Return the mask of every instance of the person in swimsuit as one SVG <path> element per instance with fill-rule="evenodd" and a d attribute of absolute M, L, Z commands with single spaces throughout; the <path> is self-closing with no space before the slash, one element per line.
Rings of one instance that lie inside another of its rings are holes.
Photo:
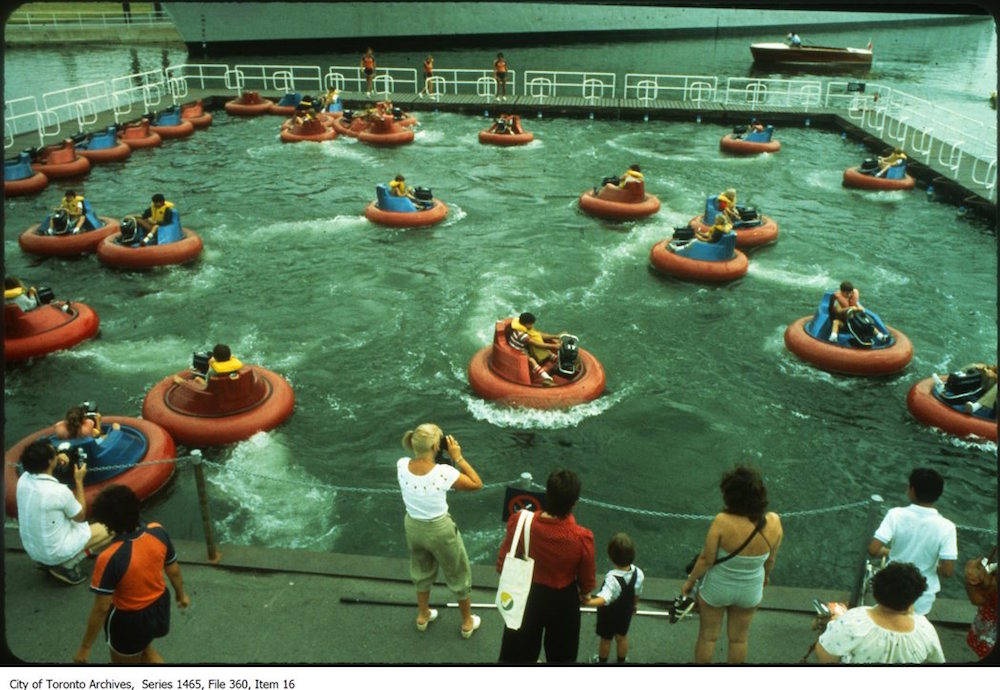
<path fill-rule="evenodd" d="M 727 617 L 727 663 L 742 663 L 746 660 L 750 622 L 762 598 L 783 534 L 779 516 L 773 512 L 765 512 L 768 504 L 767 494 L 760 474 L 750 467 L 738 466 L 723 475 L 720 485 L 725 507 L 712 522 L 703 547 L 680 593 L 686 597 L 694 591 L 697 581 L 704 576 L 704 580 L 697 592 L 699 631 L 695 651 L 695 663 L 711 663 L 724 618 Z M 715 562 L 731 554 L 737 554 L 720 563 Z"/>
<path fill-rule="evenodd" d="M 495 78 L 497 85 L 497 100 L 506 100 L 506 94 L 505 87 L 507 75 L 507 67 L 505 59 L 502 52 L 499 52 L 493 65 Z"/>
<path fill-rule="evenodd" d="M 373 81 L 376 65 L 372 49 L 369 46 L 362 58 L 360 64 L 363 70 L 366 79 L 365 94 L 370 95 L 373 90 Z"/>
<path fill-rule="evenodd" d="M 427 55 L 423 63 L 423 69 L 425 81 L 425 86 L 418 96 L 422 98 L 425 94 L 432 97 L 434 95 L 433 84 L 431 80 L 433 76 L 433 71 L 434 59 L 432 55 Z"/>

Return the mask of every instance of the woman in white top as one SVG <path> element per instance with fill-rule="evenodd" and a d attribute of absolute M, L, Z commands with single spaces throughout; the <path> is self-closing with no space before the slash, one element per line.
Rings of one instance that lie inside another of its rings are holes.
<path fill-rule="evenodd" d="M 439 613 L 429 607 L 430 591 L 437 577 L 439 567 L 443 571 L 448 588 L 456 595 L 463 620 L 461 631 L 462 637 L 468 639 L 480 627 L 481 619 L 471 613 L 471 569 L 462 538 L 448 511 L 446 492 L 450 489 L 472 492 L 483 487 L 481 479 L 462 454 L 460 444 L 451 436 L 445 436 L 437 425 L 426 423 L 404 434 L 402 444 L 414 456 L 401 458 L 397 464 L 397 475 L 406 511 L 404 526 L 410 557 L 411 576 L 417 591 L 418 614 L 416 621 L 417 630 L 423 632 Z M 451 463 L 435 461 L 442 444 L 450 457 Z"/>
<path fill-rule="evenodd" d="M 817 658 L 821 663 L 874 664 L 899 664 L 944 663 L 945 659 L 937 633 L 925 616 L 913 614 L 913 605 L 927 587 L 926 579 L 913 564 L 900 562 L 891 562 L 874 576 L 872 584 L 874 597 L 877 603 L 875 607 L 856 607 L 834 617 L 818 640 L 815 650 Z"/>

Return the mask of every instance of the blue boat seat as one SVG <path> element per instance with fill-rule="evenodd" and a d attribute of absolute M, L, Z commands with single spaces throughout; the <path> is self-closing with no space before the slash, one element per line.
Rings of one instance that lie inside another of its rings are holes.
<path fill-rule="evenodd" d="M 105 131 L 88 135 L 85 141 L 77 145 L 77 148 L 85 150 L 98 150 L 112 148 L 118 145 L 117 130 L 116 125 L 109 125 Z"/>
<path fill-rule="evenodd" d="M 296 93 L 285 93 L 280 99 L 277 104 L 279 106 L 292 106 L 296 107 L 300 104 L 303 94 L 295 92 Z"/>
<path fill-rule="evenodd" d="M 97 216 L 88 200 L 84 200 L 83 204 L 84 212 L 86 219 L 80 231 L 88 231 L 103 227 L 104 223 Z M 52 217 L 52 214 L 47 215 L 39 226 L 37 232 L 39 234 L 48 234 Z"/>
<path fill-rule="evenodd" d="M 703 221 L 705 224 L 710 225 L 714 224 L 715 218 L 719 211 L 717 204 L 717 196 L 708 196 L 706 200 Z"/>
<path fill-rule="evenodd" d="M 900 161 L 889 168 L 884 175 L 885 179 L 899 180 L 904 179 L 906 172 L 906 161 Z"/>
<path fill-rule="evenodd" d="M 155 126 L 175 126 L 181 124 L 180 110 L 178 106 L 173 106 L 156 115 L 155 119 L 151 124 Z"/>
<path fill-rule="evenodd" d="M 35 175 L 35 171 L 31 167 L 31 158 L 28 152 L 22 152 L 15 158 L 9 159 L 5 159 L 4 166 L 4 181 L 11 181 L 27 179 Z"/>
<path fill-rule="evenodd" d="M 716 242 L 706 242 L 695 239 L 683 246 L 676 249 L 676 253 L 694 260 L 715 262 L 720 261 L 728 261 L 735 255 L 736 233 L 731 232 L 724 235 Z"/>
<path fill-rule="evenodd" d="M 416 212 L 417 208 L 409 198 L 396 196 L 390 194 L 388 187 L 385 183 L 380 183 L 376 185 L 376 207 L 382 210 L 394 212 Z"/>
<path fill-rule="evenodd" d="M 156 244 L 161 245 L 179 241 L 183 238 L 180 216 L 176 206 L 173 210 L 173 220 L 168 224 L 159 225 L 156 235 Z"/>
<path fill-rule="evenodd" d="M 743 141 L 752 142 L 764 143 L 772 141 L 773 131 L 773 125 L 767 125 L 763 131 L 751 131 L 743 136 Z"/>

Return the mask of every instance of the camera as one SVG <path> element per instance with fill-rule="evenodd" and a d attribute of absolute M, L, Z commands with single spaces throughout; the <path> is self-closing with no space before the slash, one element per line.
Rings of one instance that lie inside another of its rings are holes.
<path fill-rule="evenodd" d="M 65 454 L 70 461 L 65 465 L 57 465 L 53 472 L 53 476 L 61 483 L 65 484 L 72 487 L 75 481 L 74 476 L 74 469 L 87 462 L 88 456 L 85 450 L 79 446 L 75 446 L 68 442 L 64 442 L 59 444 L 56 448 L 57 453 Z"/>
<path fill-rule="evenodd" d="M 446 451 L 447 441 L 446 442 L 447 434 L 443 432 L 442 433 L 440 444 L 434 459 L 436 464 L 443 464 L 454 465 L 454 463 L 450 456 Z"/>
<path fill-rule="evenodd" d="M 84 418 L 90 419 L 96 423 L 98 415 L 100 414 L 97 404 L 91 401 L 83 401 L 80 406 L 84 413 Z"/>
<path fill-rule="evenodd" d="M 693 597 L 680 595 L 673 600 L 671 608 L 669 612 L 669 619 L 671 623 L 675 623 L 685 617 L 694 607 L 696 602 Z"/>
<path fill-rule="evenodd" d="M 819 600 L 814 598 L 812 604 L 817 616 L 830 616 L 831 612 L 828 606 Z"/>

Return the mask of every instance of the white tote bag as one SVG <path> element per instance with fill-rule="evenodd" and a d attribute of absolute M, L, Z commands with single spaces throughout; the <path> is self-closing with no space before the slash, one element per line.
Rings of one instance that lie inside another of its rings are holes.
<path fill-rule="evenodd" d="M 507 628 L 518 630 L 521 626 L 526 603 L 531 586 L 534 561 L 529 557 L 530 529 L 533 514 L 532 510 L 522 509 L 519 513 L 518 523 L 512 539 L 510 551 L 506 555 L 500 576 L 496 599 L 496 606 Z M 515 556 L 522 531 L 524 536 L 524 558 L 519 558 Z"/>

